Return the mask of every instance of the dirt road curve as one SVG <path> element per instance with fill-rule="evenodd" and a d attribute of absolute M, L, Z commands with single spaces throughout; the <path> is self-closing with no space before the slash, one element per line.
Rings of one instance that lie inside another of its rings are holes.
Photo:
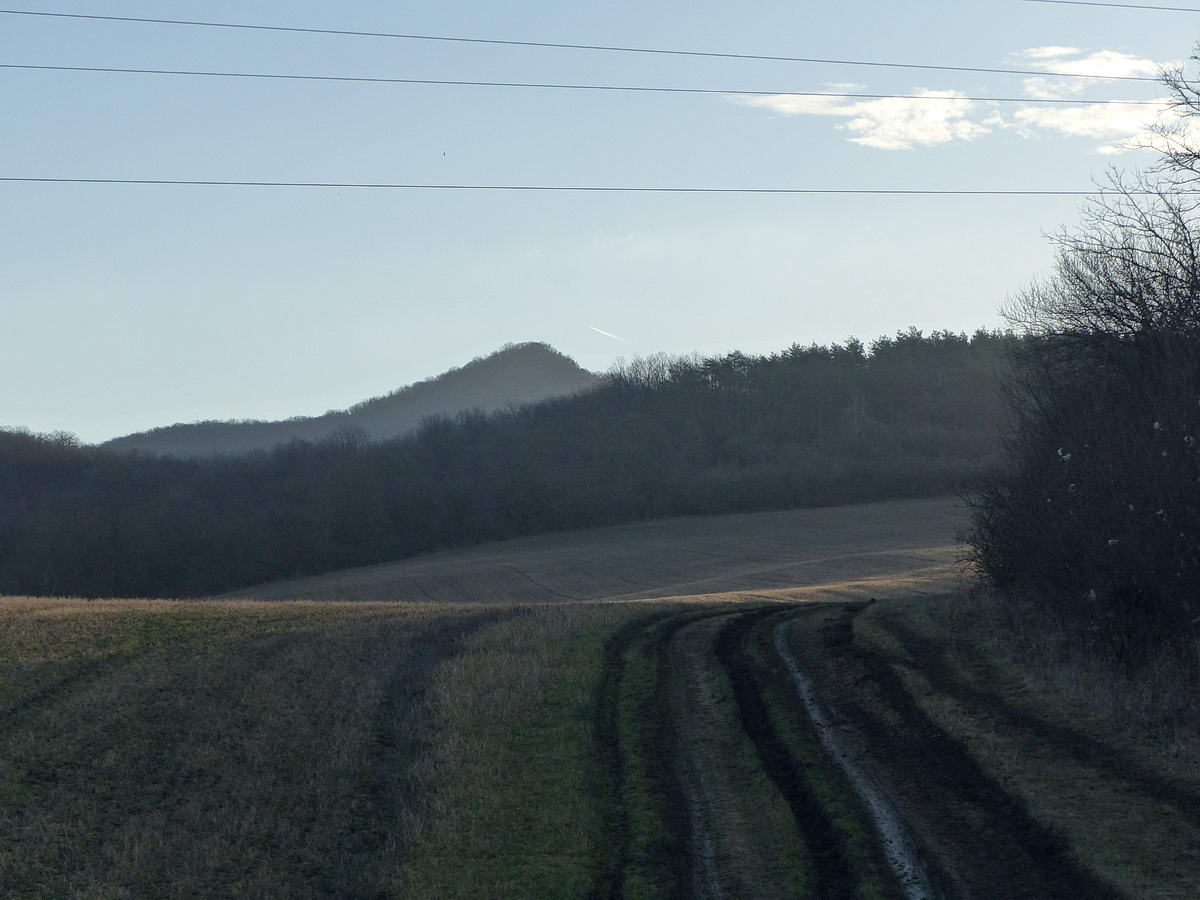
<path fill-rule="evenodd" d="M 670 896 L 712 898 L 853 897 L 1003 900 L 1010 898 L 1116 898 L 1122 895 L 1079 864 L 1068 843 L 1036 821 L 1023 803 L 979 766 L 965 748 L 921 710 L 890 660 L 857 638 L 853 624 L 864 603 L 810 603 L 701 610 L 656 616 L 634 622 L 610 641 L 596 727 L 604 751 L 614 852 L 596 887 L 596 897 Z M 972 702 L 994 706 L 1010 727 L 1041 728 L 977 691 Z M 1147 777 L 1143 789 L 1186 802 Z"/>

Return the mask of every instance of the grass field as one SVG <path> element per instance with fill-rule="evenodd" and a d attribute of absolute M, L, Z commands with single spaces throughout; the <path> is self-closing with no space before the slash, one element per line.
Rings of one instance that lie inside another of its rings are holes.
<path fill-rule="evenodd" d="M 940 500 L 662 522 L 531 538 L 279 584 L 205 601 L 86 601 L 38 598 L 0 598 L 0 897 L 394 897 L 437 898 L 916 897 L 896 872 L 868 803 L 823 747 L 780 650 L 803 668 L 831 713 L 841 744 L 892 802 L 912 834 L 927 887 L 935 897 L 1194 897 L 1200 895 L 1200 756 L 1188 740 L 1148 741 L 1075 714 L 1071 693 L 1029 683 L 976 627 L 959 587 L 954 534 L 963 520 L 953 501 Z"/>
<path fill-rule="evenodd" d="M 958 551 L 954 536 L 966 523 L 965 515 L 954 500 L 934 499 L 713 517 L 694 517 L 515 539 L 470 549 L 433 554 L 397 563 L 360 568 L 238 591 L 226 597 L 267 600 L 387 600 L 411 602 L 479 602 L 521 604 L 624 600 L 811 588 L 829 592 L 841 583 L 914 576 L 927 586 L 954 584 Z"/>

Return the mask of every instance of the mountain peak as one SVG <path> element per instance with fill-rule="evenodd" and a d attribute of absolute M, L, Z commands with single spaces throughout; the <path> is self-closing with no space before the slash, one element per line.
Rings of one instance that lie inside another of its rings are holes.
<path fill-rule="evenodd" d="M 597 386 L 600 377 L 580 367 L 574 360 L 544 342 L 507 343 L 496 351 L 432 377 L 339 410 L 312 417 L 298 417 L 277 421 L 211 421 L 175 424 L 113 439 L 104 445 L 108 449 L 188 457 L 238 454 L 269 449 L 295 439 L 316 441 L 347 427 L 363 429 L 372 439 L 389 439 L 414 431 L 427 417 L 452 416 L 467 410 L 491 411 L 577 393 Z"/>

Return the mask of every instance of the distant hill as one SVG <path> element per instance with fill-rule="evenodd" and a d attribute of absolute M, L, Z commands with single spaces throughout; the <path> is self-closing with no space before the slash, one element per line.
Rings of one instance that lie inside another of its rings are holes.
<path fill-rule="evenodd" d="M 677 516 L 820 506 L 951 493 L 995 462 L 1004 411 L 1000 382 L 1021 339 L 995 332 L 925 334 L 914 329 L 871 342 L 791 347 L 768 356 L 643 357 L 607 372 L 595 389 L 506 412 L 438 420 L 394 440 L 295 442 L 265 453 L 188 459 L 80 446 L 69 437 L 0 429 L 0 594 L 135 597 L 196 595 L 524 535 Z M 531 396 L 514 390 L 515 372 L 545 372 L 548 363 L 589 383 L 572 363 L 542 345 L 512 348 L 437 379 L 319 420 L 324 428 L 358 424 L 382 426 L 393 408 L 404 408 L 407 422 L 446 404 L 416 404 L 429 391 L 442 391 L 457 407 Z M 300 433 L 296 422 L 261 423 L 262 444 Z M 192 425 L 174 429 L 178 447 L 196 452 L 183 438 L 206 430 Z M 474 393 L 451 391 L 462 380 Z M 550 389 L 567 389 L 561 376 Z"/>
<path fill-rule="evenodd" d="M 580 367 L 575 361 L 544 343 L 529 342 L 510 345 L 458 368 L 341 410 L 312 417 L 299 417 L 278 421 L 242 420 L 180 423 L 116 438 L 102 446 L 117 451 L 136 450 L 161 455 L 192 457 L 241 454 L 257 450 L 267 450 L 295 439 L 318 441 L 343 430 L 360 430 L 373 439 L 388 439 L 414 431 L 430 416 L 453 416 L 468 409 L 490 411 L 586 391 L 599 385 L 600 377 Z"/>

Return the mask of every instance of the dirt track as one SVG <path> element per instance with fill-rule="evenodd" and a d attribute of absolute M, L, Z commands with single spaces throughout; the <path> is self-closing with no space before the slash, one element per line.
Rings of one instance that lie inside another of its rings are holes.
<path fill-rule="evenodd" d="M 631 798 L 624 775 L 648 753 L 659 768 L 649 804 L 657 804 L 672 833 L 661 836 L 658 859 L 639 846 L 630 821 L 638 815 L 626 807 L 615 811 L 614 855 L 595 896 L 622 897 L 641 894 L 633 868 L 660 864 L 673 874 L 660 884 L 660 896 L 743 897 L 1050 898 L 1113 898 L 1124 896 L 1079 863 L 1070 845 L 1032 816 L 1022 801 L 981 768 L 965 747 L 920 710 L 889 661 L 856 639 L 852 623 L 865 604 L 819 604 L 685 612 L 632 623 L 612 643 L 600 703 L 608 768 L 618 797 Z M 853 754 L 910 832 L 916 869 L 899 867 L 880 839 L 878 813 L 820 747 L 811 721 L 805 719 L 772 635 L 786 642 L 787 655 L 801 661 Z M 618 711 L 638 652 L 655 654 L 657 689 L 643 693 L 661 698 L 651 737 L 620 728 Z M 989 704 L 1013 727 L 1031 727 L 998 703 L 976 694 L 974 701 Z M 788 811 L 791 828 L 766 827 L 774 803 Z M 757 768 L 757 778 L 747 776 L 747 759 Z M 670 848 L 683 849 L 684 859 L 672 858 Z"/>

